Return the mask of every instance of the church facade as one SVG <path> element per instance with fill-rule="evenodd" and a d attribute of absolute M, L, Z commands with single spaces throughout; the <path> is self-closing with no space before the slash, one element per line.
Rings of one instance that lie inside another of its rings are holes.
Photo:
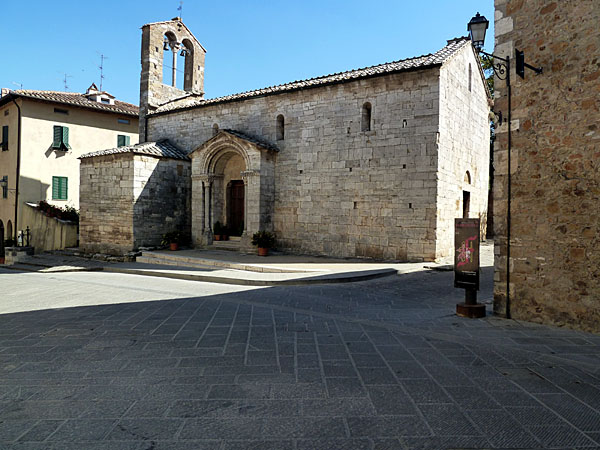
<path fill-rule="evenodd" d="M 216 221 L 241 237 L 241 248 L 248 248 L 251 235 L 258 230 L 274 231 L 278 248 L 297 253 L 407 261 L 433 260 L 450 255 L 453 250 L 454 217 L 480 217 L 485 224 L 488 193 L 489 157 L 489 96 L 476 54 L 467 38 L 454 39 L 432 54 L 214 99 L 203 97 L 204 49 L 179 18 L 143 26 L 140 108 L 140 141 L 167 142 L 190 159 L 191 187 L 187 219 L 177 223 L 188 228 L 196 247 L 211 245 Z M 162 63 L 164 50 L 185 53 L 184 91 L 164 84 Z M 132 246 L 153 243 L 133 238 Z M 87 158 L 87 168 L 94 165 L 94 158 Z M 100 151 L 94 157 L 106 159 Z M 165 223 L 176 224 L 167 217 Z M 95 208 L 93 202 L 84 207 Z M 82 246 L 86 238 L 82 230 Z"/>

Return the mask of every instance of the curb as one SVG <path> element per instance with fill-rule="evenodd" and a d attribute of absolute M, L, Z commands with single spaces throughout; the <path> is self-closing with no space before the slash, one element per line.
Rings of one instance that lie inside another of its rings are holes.
<path fill-rule="evenodd" d="M 328 275 L 297 279 L 277 280 L 260 280 L 244 278 L 221 277 L 217 276 L 176 273 L 151 270 L 147 270 L 120 268 L 106 266 L 102 270 L 106 272 L 138 275 L 206 282 L 235 285 L 258 286 L 304 285 L 345 283 L 362 281 L 394 275 L 398 273 L 396 269 L 383 269 L 368 271 L 344 273 Z"/>

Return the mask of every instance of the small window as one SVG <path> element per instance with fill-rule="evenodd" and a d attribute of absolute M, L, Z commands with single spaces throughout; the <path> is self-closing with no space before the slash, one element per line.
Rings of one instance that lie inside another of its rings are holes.
<path fill-rule="evenodd" d="M 71 149 L 69 142 L 69 131 L 68 127 L 60 126 L 54 126 L 52 149 L 66 151 Z"/>
<path fill-rule="evenodd" d="M 118 121 L 118 123 L 122 124 L 126 124 L 128 125 L 130 124 L 130 120 L 128 119 L 119 118 Z"/>
<path fill-rule="evenodd" d="M 371 116 L 372 108 L 370 103 L 366 102 L 363 106 L 362 108 L 361 121 L 361 130 L 362 132 L 366 132 L 371 131 Z"/>
<path fill-rule="evenodd" d="M 54 108 L 54 112 L 59 114 L 68 115 L 69 113 L 69 111 L 64 109 L 58 108 Z"/>
<path fill-rule="evenodd" d="M 53 176 L 52 181 L 52 200 L 68 200 L 68 177 Z"/>
<path fill-rule="evenodd" d="M 2 140 L 0 144 L 2 151 L 6 151 L 8 150 L 9 138 L 9 127 L 6 125 L 2 127 Z"/>
<path fill-rule="evenodd" d="M 279 140 L 284 140 L 285 134 L 285 129 L 284 116 L 282 115 L 278 115 L 276 121 L 276 139 Z"/>
<path fill-rule="evenodd" d="M 9 114 L 9 110 L 8 109 L 4 111 L 4 116 L 8 116 Z"/>
<path fill-rule="evenodd" d="M 8 198 L 8 176 L 3 176 L 1 180 L 0 179 L 0 184 L 2 187 L 2 198 L 4 199 Z"/>
<path fill-rule="evenodd" d="M 101 103 L 106 104 L 110 104 L 110 99 L 106 98 L 101 98 Z"/>
<path fill-rule="evenodd" d="M 216 136 L 219 132 L 219 128 L 218 124 L 214 123 L 216 124 L 213 124 L 212 128 L 213 132 L 213 136 Z"/>
<path fill-rule="evenodd" d="M 471 184 L 471 176 L 469 171 L 466 171 L 464 178 L 464 182 L 468 184 Z"/>
<path fill-rule="evenodd" d="M 124 135 L 118 135 L 117 143 L 117 147 L 121 147 L 130 145 L 130 136 Z"/>

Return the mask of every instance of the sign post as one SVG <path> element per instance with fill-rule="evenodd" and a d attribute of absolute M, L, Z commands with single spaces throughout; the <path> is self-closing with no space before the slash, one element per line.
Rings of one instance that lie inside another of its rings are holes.
<path fill-rule="evenodd" d="M 454 269 L 455 276 L 454 285 L 456 287 L 465 289 L 465 302 L 457 304 L 456 309 L 457 315 L 470 318 L 478 318 L 485 317 L 485 305 L 477 303 L 477 292 L 479 289 L 479 281 L 480 269 L 479 265 L 480 257 L 480 219 L 461 219 L 457 218 L 455 221 L 455 246 Z"/>

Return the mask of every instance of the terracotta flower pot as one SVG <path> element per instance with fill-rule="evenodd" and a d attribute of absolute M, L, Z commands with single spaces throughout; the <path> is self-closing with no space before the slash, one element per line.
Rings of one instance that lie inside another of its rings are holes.
<path fill-rule="evenodd" d="M 261 256 L 267 256 L 268 254 L 269 249 L 267 248 L 258 247 L 258 255 Z"/>
<path fill-rule="evenodd" d="M 219 234 L 215 234 L 214 236 L 214 240 L 217 241 L 221 241 L 221 235 Z"/>
<path fill-rule="evenodd" d="M 170 250 L 173 251 L 177 251 L 178 249 L 178 243 L 170 243 Z"/>

